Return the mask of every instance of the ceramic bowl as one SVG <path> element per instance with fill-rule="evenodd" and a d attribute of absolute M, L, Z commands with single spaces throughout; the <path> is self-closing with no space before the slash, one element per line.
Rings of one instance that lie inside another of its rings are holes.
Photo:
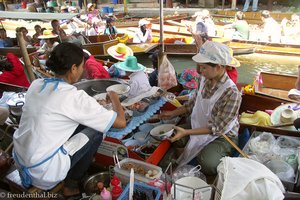
<path fill-rule="evenodd" d="M 164 124 L 160 125 L 154 128 L 150 131 L 150 135 L 156 139 L 158 140 L 162 140 L 169 137 L 173 134 L 174 130 L 174 124 Z"/>
<path fill-rule="evenodd" d="M 108 92 L 109 91 L 113 91 L 115 92 L 119 95 L 124 95 L 129 92 L 130 88 L 130 86 L 125 84 L 116 84 L 114 85 L 110 85 L 112 86 L 107 87 L 106 91 Z"/>
<path fill-rule="evenodd" d="M 286 123 L 293 122 L 296 118 L 297 120 L 297 113 L 293 110 L 289 108 L 285 109 L 284 109 L 281 114 L 280 116 L 280 120 L 282 123 Z"/>

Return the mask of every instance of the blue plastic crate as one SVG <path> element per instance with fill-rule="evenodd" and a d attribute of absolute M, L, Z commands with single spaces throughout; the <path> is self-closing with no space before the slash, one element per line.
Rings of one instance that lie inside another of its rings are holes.
<path fill-rule="evenodd" d="M 142 183 L 134 183 L 134 192 L 137 191 L 143 192 L 147 195 L 147 199 L 152 200 L 159 200 L 161 195 L 161 191 L 159 189 L 152 186 L 147 185 Z M 128 200 L 129 198 L 129 185 L 128 183 L 126 187 L 118 199 L 119 200 Z"/>

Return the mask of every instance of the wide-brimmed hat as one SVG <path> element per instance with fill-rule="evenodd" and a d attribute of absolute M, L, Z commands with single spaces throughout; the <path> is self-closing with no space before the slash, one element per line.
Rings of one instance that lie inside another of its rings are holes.
<path fill-rule="evenodd" d="M 69 9 L 68 8 L 68 7 L 64 5 L 62 5 L 60 9 L 63 10 Z"/>
<path fill-rule="evenodd" d="M 186 68 L 188 69 L 184 69 L 182 73 L 178 75 L 178 82 L 182 85 L 188 88 L 193 89 L 197 88 L 198 86 L 198 81 L 200 76 L 199 75 L 196 69 L 192 68 Z"/>
<path fill-rule="evenodd" d="M 296 103 L 287 103 L 289 104 L 285 104 L 281 105 L 274 109 L 274 110 L 271 116 L 271 121 L 273 125 L 276 125 L 284 123 L 292 123 L 295 119 L 300 117 L 300 108 L 298 104 Z M 292 129 L 296 129 L 292 126 L 291 127 Z"/>
<path fill-rule="evenodd" d="M 44 30 L 43 33 L 43 35 L 38 36 L 38 39 L 49 39 L 58 37 L 58 35 L 54 34 L 53 34 L 51 30 Z"/>
<path fill-rule="evenodd" d="M 300 90 L 298 90 L 294 88 L 292 89 L 288 92 L 288 97 L 292 99 L 300 99 Z"/>
<path fill-rule="evenodd" d="M 192 57 L 193 60 L 198 63 L 208 63 L 219 64 L 219 65 L 236 67 L 240 66 L 240 63 L 233 57 L 229 47 L 226 45 L 218 42 L 206 41 L 201 47 L 199 51 L 199 53 Z"/>
<path fill-rule="evenodd" d="M 143 71 L 145 68 L 146 67 L 141 64 L 140 65 L 137 61 L 137 58 L 134 56 L 128 56 L 125 60 L 124 62 L 120 62 L 115 64 L 115 66 L 119 69 L 129 72 L 134 72 Z"/>
<path fill-rule="evenodd" d="M 132 56 L 133 54 L 133 52 L 131 48 L 127 46 L 123 43 L 119 43 L 116 45 L 112 46 L 107 49 L 108 54 L 114 58 L 118 60 L 123 61 L 129 56 Z"/>
<path fill-rule="evenodd" d="M 143 26 L 144 25 L 150 24 L 150 21 L 143 19 L 139 20 L 139 24 L 138 22 L 139 27 Z"/>

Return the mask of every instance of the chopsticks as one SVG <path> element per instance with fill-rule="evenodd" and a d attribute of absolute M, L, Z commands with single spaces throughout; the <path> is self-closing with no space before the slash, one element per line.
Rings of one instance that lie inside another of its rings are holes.
<path fill-rule="evenodd" d="M 114 153 L 113 156 L 114 164 L 118 166 L 118 168 L 122 168 L 120 166 L 120 164 L 117 154 L 115 155 Z"/>

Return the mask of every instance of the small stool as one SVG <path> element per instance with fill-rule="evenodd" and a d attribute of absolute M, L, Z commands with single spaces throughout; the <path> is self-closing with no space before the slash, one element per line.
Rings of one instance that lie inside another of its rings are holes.
<path fill-rule="evenodd" d="M 58 194 L 62 189 L 64 184 L 61 182 L 58 184 L 53 188 L 49 190 L 43 190 L 34 186 L 31 187 L 27 189 L 23 187 L 21 183 L 21 179 L 19 175 L 19 173 L 16 168 L 15 170 L 14 170 L 10 173 L 5 178 L 8 184 L 11 191 L 12 195 L 14 195 L 18 198 L 15 198 L 18 199 L 20 198 L 16 195 L 18 194 L 20 195 L 24 195 L 24 197 L 31 199 L 46 199 L 44 200 L 51 199 L 58 199 Z M 21 197 L 23 197 L 23 196 L 19 196 Z"/>

